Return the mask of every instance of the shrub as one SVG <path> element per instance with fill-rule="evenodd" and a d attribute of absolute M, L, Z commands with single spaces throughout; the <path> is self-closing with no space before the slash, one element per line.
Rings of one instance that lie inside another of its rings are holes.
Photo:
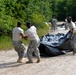
<path fill-rule="evenodd" d="M 32 13 L 31 16 L 30 21 L 31 19 L 32 24 L 33 24 L 38 28 L 44 28 L 45 26 L 45 20 L 46 22 L 45 16 L 39 13 L 35 12 L 36 13 Z"/>

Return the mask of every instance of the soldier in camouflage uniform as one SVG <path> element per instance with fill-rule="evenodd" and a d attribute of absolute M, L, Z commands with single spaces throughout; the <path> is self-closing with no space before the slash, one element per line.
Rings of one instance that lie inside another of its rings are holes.
<path fill-rule="evenodd" d="M 25 58 L 24 57 L 25 46 L 24 45 L 21 41 L 22 38 L 24 38 L 24 32 L 22 28 L 21 29 L 22 23 L 20 22 L 18 22 L 17 27 L 14 28 L 12 33 L 13 33 L 12 37 L 13 35 L 12 39 L 13 37 L 13 46 L 15 50 L 18 54 L 18 58 L 17 62 L 21 63 L 24 62 Z"/>
<path fill-rule="evenodd" d="M 31 25 L 28 21 L 26 25 L 28 29 L 26 32 L 25 38 L 29 38 L 30 39 L 30 43 L 27 50 L 27 56 L 29 61 L 26 63 L 33 63 L 32 56 L 33 52 L 34 52 L 37 58 L 37 63 L 41 62 L 40 61 L 40 55 L 38 47 L 40 43 L 40 40 L 38 36 L 36 27 L 35 26 L 31 26 Z"/>

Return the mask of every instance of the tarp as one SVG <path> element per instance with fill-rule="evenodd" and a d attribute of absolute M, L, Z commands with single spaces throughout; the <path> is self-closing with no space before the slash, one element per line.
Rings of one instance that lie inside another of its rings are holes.
<path fill-rule="evenodd" d="M 71 32 L 70 31 L 66 34 L 60 33 L 52 35 L 46 34 L 48 35 L 43 36 L 40 41 L 40 45 L 39 48 L 41 56 L 43 55 L 44 56 L 55 56 L 64 54 L 69 50 L 71 49 L 70 40 L 69 40 L 71 36 Z"/>

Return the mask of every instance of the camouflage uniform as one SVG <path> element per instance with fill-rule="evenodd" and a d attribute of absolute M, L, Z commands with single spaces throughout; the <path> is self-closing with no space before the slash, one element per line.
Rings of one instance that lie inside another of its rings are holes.
<path fill-rule="evenodd" d="M 25 49 L 24 44 L 23 45 L 21 41 L 13 41 L 13 47 L 14 47 L 16 52 L 18 53 L 19 59 L 23 58 L 24 57 L 24 53 Z"/>
<path fill-rule="evenodd" d="M 40 55 L 38 47 L 40 43 L 40 41 L 34 40 L 32 40 L 32 42 L 31 40 L 27 50 L 27 56 L 29 60 L 32 60 L 32 57 L 33 51 L 38 59 L 40 58 Z"/>
<path fill-rule="evenodd" d="M 52 20 L 52 26 L 51 30 L 54 30 L 54 32 L 57 28 L 57 24 L 58 20 L 54 18 Z"/>

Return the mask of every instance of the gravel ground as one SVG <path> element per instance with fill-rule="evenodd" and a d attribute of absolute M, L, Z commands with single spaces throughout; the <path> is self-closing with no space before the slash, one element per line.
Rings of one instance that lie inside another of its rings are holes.
<path fill-rule="evenodd" d="M 30 64 L 22 63 L 16 63 L 18 57 L 16 52 L 12 49 L 13 50 L 1 51 L 0 52 L 0 75 L 76 75 L 76 68 L 75 70 L 76 64 L 76 55 L 73 56 L 72 52 L 67 53 L 67 54 L 55 57 L 51 57 L 47 58 L 43 57 L 41 58 L 41 62 L 39 63 L 35 63 L 36 61 L 35 57 L 34 59 L 34 63 Z M 52 34 L 63 31 L 66 32 L 68 32 L 63 29 L 57 28 L 59 29 L 55 32 L 48 31 L 50 32 L 50 34 L 54 33 Z M 26 56 L 26 60 L 27 62 L 27 58 Z"/>

